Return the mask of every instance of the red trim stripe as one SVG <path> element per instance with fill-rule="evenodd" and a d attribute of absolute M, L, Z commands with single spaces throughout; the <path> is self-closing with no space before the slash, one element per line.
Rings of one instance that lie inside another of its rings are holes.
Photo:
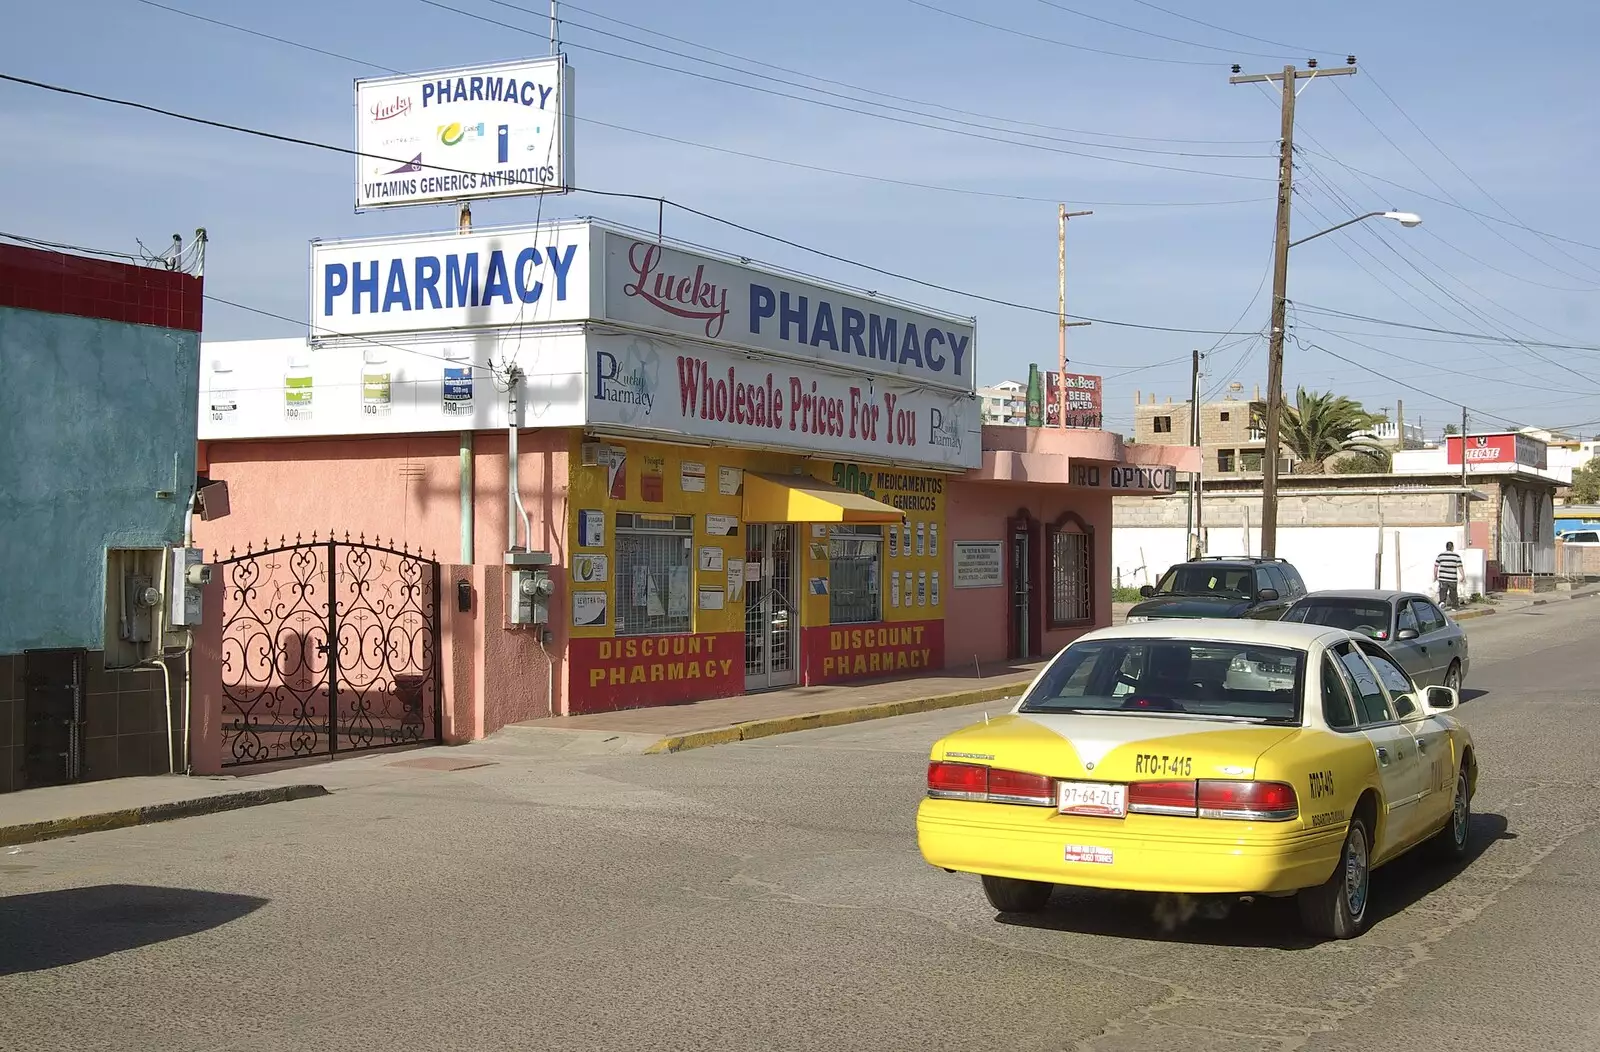
<path fill-rule="evenodd" d="M 0 306 L 197 332 L 202 330 L 203 279 L 174 271 L 17 246 L 0 244 Z"/>

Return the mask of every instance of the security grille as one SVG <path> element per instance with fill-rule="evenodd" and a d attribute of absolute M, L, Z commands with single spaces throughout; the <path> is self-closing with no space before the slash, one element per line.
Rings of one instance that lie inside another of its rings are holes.
<path fill-rule="evenodd" d="M 693 561 L 693 516 L 622 513 L 617 515 L 616 562 L 619 572 L 616 634 L 629 636 L 686 633 L 691 631 L 690 585 Z"/>
<path fill-rule="evenodd" d="M 836 625 L 875 622 L 881 619 L 881 562 L 883 541 L 882 528 L 878 526 L 836 526 L 830 538 L 829 560 L 830 623 Z"/>
<path fill-rule="evenodd" d="M 1057 532 L 1051 536 L 1051 619 L 1053 624 L 1060 625 L 1090 620 L 1092 616 L 1090 586 L 1092 570 L 1090 551 L 1090 536 L 1081 533 Z"/>

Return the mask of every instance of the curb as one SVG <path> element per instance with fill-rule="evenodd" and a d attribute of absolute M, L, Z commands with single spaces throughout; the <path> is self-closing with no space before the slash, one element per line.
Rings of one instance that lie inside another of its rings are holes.
<path fill-rule="evenodd" d="M 1453 620 L 1457 621 L 1473 619 L 1495 614 L 1497 612 L 1492 607 L 1479 610 L 1467 610 L 1458 612 L 1454 612 L 1450 615 Z"/>
<path fill-rule="evenodd" d="M 665 754 L 801 731 L 846 725 L 873 720 L 991 701 L 1019 692 L 1031 682 L 1031 677 L 980 689 L 950 694 L 848 707 L 789 716 L 750 721 L 662 738 L 645 749 L 645 754 Z"/>
<path fill-rule="evenodd" d="M 10 826 L 0 826 L 0 847 L 13 846 L 93 832 L 143 825 L 279 802 L 284 802 L 330 795 L 322 785 L 302 784 L 222 793 L 193 799 Z"/>

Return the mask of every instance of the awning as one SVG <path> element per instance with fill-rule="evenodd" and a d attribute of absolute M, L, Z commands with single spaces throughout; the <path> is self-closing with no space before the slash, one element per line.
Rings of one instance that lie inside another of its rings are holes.
<path fill-rule="evenodd" d="M 751 522 L 843 523 L 856 524 L 897 524 L 905 521 L 904 513 L 889 505 L 862 495 L 844 490 L 806 476 L 769 475 L 746 471 L 744 475 L 744 520 Z"/>

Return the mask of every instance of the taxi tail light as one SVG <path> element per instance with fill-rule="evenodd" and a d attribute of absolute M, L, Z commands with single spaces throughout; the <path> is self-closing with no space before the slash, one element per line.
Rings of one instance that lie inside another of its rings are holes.
<path fill-rule="evenodd" d="M 1287 821 L 1298 817 L 1298 800 L 1294 789 L 1290 784 L 1278 782 L 1235 780 L 1201 780 L 1196 783 L 1198 817 L 1209 818 L 1260 821 Z"/>
<path fill-rule="evenodd" d="M 927 795 L 934 798 L 1038 806 L 1055 806 L 1056 792 L 1053 780 L 1046 776 L 972 764 L 944 762 L 931 762 L 928 767 L 927 782 Z"/>
<path fill-rule="evenodd" d="M 1196 781 L 1160 781 L 1131 783 L 1128 792 L 1128 812 L 1135 813 L 1194 817 L 1198 812 Z"/>

